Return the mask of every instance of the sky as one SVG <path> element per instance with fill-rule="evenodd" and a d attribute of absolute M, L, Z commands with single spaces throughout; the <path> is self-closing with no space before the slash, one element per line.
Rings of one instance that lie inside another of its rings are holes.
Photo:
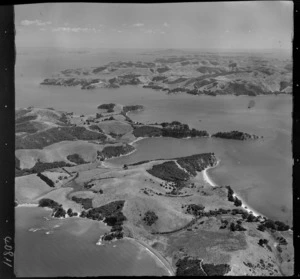
<path fill-rule="evenodd" d="M 17 47 L 52 47 L 75 48 L 175 48 L 216 49 L 253 49 L 257 50 L 264 49 L 291 49 L 293 34 L 293 1 L 242 1 L 240 2 L 213 2 L 153 4 L 72 3 L 52 3 L 15 5 L 15 15 L 16 43 Z"/>

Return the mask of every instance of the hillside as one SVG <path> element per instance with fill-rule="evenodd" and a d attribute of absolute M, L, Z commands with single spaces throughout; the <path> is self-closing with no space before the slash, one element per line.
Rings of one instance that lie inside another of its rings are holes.
<path fill-rule="evenodd" d="M 170 159 L 159 158 L 122 166 L 113 165 L 106 159 L 127 155 L 135 151 L 133 141 L 140 137 L 170 137 L 177 138 L 218 136 L 220 140 L 261 140 L 261 137 L 238 131 L 220 132 L 210 136 L 205 130 L 198 131 L 179 121 L 167 122 L 146 125 L 132 121 L 127 115 L 128 111 L 144 109 L 139 105 L 124 106 L 110 103 L 99 104 L 97 112 L 92 115 L 77 115 L 73 113 L 56 111 L 51 108 L 40 109 L 31 107 L 16 110 L 16 149 L 15 153 L 16 183 L 16 200 L 17 204 L 32 203 L 51 208 L 53 217 L 60 218 L 76 216 L 105 222 L 109 230 L 101 238 L 103 242 L 126 237 L 136 239 L 144 243 L 165 259 L 177 275 L 229 275 L 291 275 L 293 266 L 293 233 L 289 226 L 262 216 L 256 216 L 242 208 L 242 202 L 235 194 L 230 186 L 213 186 L 208 183 L 205 172 L 207 168 L 216 167 L 219 160 L 214 153 L 205 153 Z"/>
<path fill-rule="evenodd" d="M 81 69 L 82 68 L 64 70 L 50 77 L 44 79 L 40 84 L 45 85 L 68 86 L 79 86 L 85 90 L 100 88 L 116 88 L 126 85 L 139 85 L 148 88 L 164 91 L 170 93 L 185 92 L 189 94 L 199 95 L 204 94 L 213 96 L 227 94 L 254 96 L 264 94 L 292 93 L 292 61 L 282 60 L 275 58 L 247 54 L 243 55 L 228 56 L 224 54 L 215 54 L 173 55 L 157 56 L 153 53 L 153 62 L 132 61 L 124 62 L 125 61 L 113 62 L 97 67 Z"/>
<path fill-rule="evenodd" d="M 105 166 L 95 168 L 91 167 L 83 169 L 78 166 L 66 167 L 61 171 L 44 172 L 45 176 L 52 179 L 55 183 L 53 188 L 42 182 L 36 182 L 40 179 L 35 175 L 31 175 L 17 178 L 16 185 L 17 199 L 22 202 L 54 204 L 53 212 L 54 216 L 63 217 L 78 215 L 82 218 L 86 218 L 106 222 L 110 231 L 102 235 L 102 241 L 109 241 L 126 237 L 136 239 L 145 243 L 165 258 L 179 276 L 183 271 L 188 275 L 200 275 L 202 269 L 194 269 L 195 262 L 201 264 L 206 274 L 223 275 L 274 275 L 291 274 L 293 258 L 292 250 L 293 244 L 292 234 L 288 227 L 281 223 L 272 221 L 260 216 L 256 217 L 231 201 L 228 197 L 232 190 L 225 186 L 213 187 L 206 182 L 202 172 L 210 164 L 214 164 L 216 159 L 214 154 L 196 154 L 172 160 L 155 160 L 130 166 L 126 168 Z M 177 172 L 181 167 L 180 176 Z M 63 176 L 66 181 L 60 180 Z"/>
<path fill-rule="evenodd" d="M 138 105 L 126 106 L 118 104 L 99 104 L 97 113 L 92 115 L 76 115 L 73 113 L 56 111 L 51 108 L 40 109 L 31 107 L 23 109 L 17 109 L 15 114 L 16 118 L 16 140 L 15 145 L 16 153 L 16 175 L 20 176 L 36 172 L 41 169 L 48 169 L 77 164 L 100 162 L 106 159 L 128 154 L 136 150 L 130 143 L 141 137 L 170 137 L 175 138 L 206 137 L 210 136 L 206 130 L 200 130 L 192 129 L 186 124 L 175 121 L 169 123 L 165 122 L 153 125 L 145 125 L 141 123 L 133 122 L 127 115 L 128 112 L 134 110 L 142 110 L 143 106 Z M 232 139 L 239 139 L 248 140 L 252 139 L 259 140 L 258 136 L 238 131 L 219 133 L 211 136 Z M 69 158 L 76 158 L 75 161 Z"/>

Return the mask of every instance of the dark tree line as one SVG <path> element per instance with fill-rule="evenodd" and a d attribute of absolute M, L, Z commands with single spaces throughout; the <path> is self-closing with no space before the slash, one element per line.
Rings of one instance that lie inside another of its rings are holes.
<path fill-rule="evenodd" d="M 41 173 L 38 173 L 37 176 L 41 179 L 47 184 L 51 187 L 55 187 L 55 185 L 53 181 L 46 176 Z"/>

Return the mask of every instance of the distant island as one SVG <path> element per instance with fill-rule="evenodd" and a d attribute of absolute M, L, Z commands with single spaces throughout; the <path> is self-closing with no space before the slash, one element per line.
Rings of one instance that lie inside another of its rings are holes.
<path fill-rule="evenodd" d="M 253 135 L 246 133 L 238 131 L 231 131 L 229 132 L 219 132 L 212 135 L 212 137 L 227 139 L 242 140 L 248 140 L 257 139 L 260 137 L 256 135 Z"/>
<path fill-rule="evenodd" d="M 122 61 L 116 62 L 112 62 L 102 66 L 91 68 L 66 69 L 57 74 L 52 77 L 45 78 L 40 85 L 73 86 L 78 86 L 84 90 L 90 90 L 98 88 L 118 88 L 125 85 L 137 85 L 147 88 L 163 91 L 169 94 L 180 92 L 195 95 L 207 95 L 211 96 L 224 95 L 246 95 L 250 96 L 276 94 L 292 94 L 292 70 L 291 63 L 277 60 L 252 56 L 238 57 L 233 58 L 223 55 L 206 54 L 190 55 L 168 56 L 157 58 L 152 62 L 130 61 L 126 62 Z"/>

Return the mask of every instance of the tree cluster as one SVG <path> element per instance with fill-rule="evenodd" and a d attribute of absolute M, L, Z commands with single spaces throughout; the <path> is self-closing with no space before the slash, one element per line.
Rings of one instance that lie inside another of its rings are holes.
<path fill-rule="evenodd" d="M 118 157 L 118 156 L 126 154 L 134 150 L 134 147 L 128 144 L 123 144 L 125 145 L 117 146 L 107 146 L 101 151 L 97 151 L 97 157 L 106 159 L 107 158 Z"/>
<path fill-rule="evenodd" d="M 234 202 L 234 205 L 238 207 L 241 206 L 242 206 L 242 201 L 235 196 L 234 197 L 234 192 L 230 186 L 226 186 L 226 187 L 228 190 L 228 195 L 227 193 L 228 201 L 233 202 Z"/>
<path fill-rule="evenodd" d="M 57 208 L 53 209 L 53 211 L 52 216 L 57 218 L 64 217 L 65 217 L 66 213 L 66 212 L 62 207 L 62 205 L 61 205 Z"/>
<path fill-rule="evenodd" d="M 268 240 L 266 239 L 259 239 L 259 240 L 258 244 L 263 247 L 263 246 L 268 244 Z"/>
<path fill-rule="evenodd" d="M 233 221 L 230 225 L 230 231 L 246 231 L 246 229 L 239 224 L 237 223 L 233 223 Z"/>
<path fill-rule="evenodd" d="M 53 181 L 46 176 L 39 172 L 38 174 L 37 172 L 37 176 L 41 179 L 47 184 L 51 187 L 55 187 L 55 185 Z"/>
<path fill-rule="evenodd" d="M 102 104 L 97 107 L 99 109 L 106 109 L 107 110 L 112 109 L 116 106 L 115 105 L 114 103 L 111 103 L 107 104 Z"/>
<path fill-rule="evenodd" d="M 70 207 L 67 211 L 67 213 L 69 217 L 78 216 L 77 212 L 73 212 L 71 208 Z"/>
<path fill-rule="evenodd" d="M 162 179 L 168 181 L 177 181 L 182 180 L 180 181 L 185 181 L 189 179 L 189 174 L 184 171 L 185 170 L 180 169 L 174 161 L 168 161 L 161 164 L 154 165 L 150 170 L 147 170 L 150 174 L 154 176 Z"/>
<path fill-rule="evenodd" d="M 62 205 L 50 199 L 45 198 L 40 200 L 39 201 L 39 207 L 48 207 L 53 209 L 52 216 L 57 218 L 64 217 L 65 217 L 66 213 L 66 212 L 62 207 Z"/>
<path fill-rule="evenodd" d="M 60 204 L 59 204 L 53 200 L 46 198 L 42 198 L 44 199 L 39 200 L 39 207 L 45 207 L 54 208 L 59 207 Z"/>
<path fill-rule="evenodd" d="M 111 226 L 118 225 L 122 225 L 123 221 L 127 218 L 123 215 L 122 210 L 125 201 L 115 201 L 96 208 L 93 208 L 87 211 L 82 211 L 80 216 L 84 218 L 87 218 L 95 220 L 103 220 L 107 225 Z"/>
<path fill-rule="evenodd" d="M 212 135 L 212 137 L 215 137 L 227 139 L 241 140 L 256 139 L 259 137 L 255 135 L 250 135 L 250 134 L 238 131 L 231 131 L 229 132 L 219 132 L 215 134 Z"/>
<path fill-rule="evenodd" d="M 261 231 L 266 231 L 264 230 L 269 229 L 279 231 L 286 231 L 290 229 L 289 225 L 287 225 L 280 221 L 274 221 L 270 219 L 268 219 L 263 222 L 263 223 L 258 225 L 257 229 Z"/>
<path fill-rule="evenodd" d="M 73 202 L 74 200 L 77 204 L 78 203 L 82 205 L 84 209 L 89 209 L 93 207 L 92 204 L 92 199 L 88 198 L 81 198 L 74 196 L 72 198 Z"/>
<path fill-rule="evenodd" d="M 156 212 L 151 211 L 147 211 L 144 216 L 143 219 L 143 220 L 146 224 L 146 225 L 150 226 L 155 223 L 158 219 L 158 216 L 154 213 Z"/>
<path fill-rule="evenodd" d="M 215 164 L 217 160 L 214 154 L 215 153 L 203 153 L 201 154 L 197 154 L 189 156 L 178 158 L 177 159 L 177 163 L 189 173 L 195 176 L 197 173 L 202 171 L 206 168 Z"/>
<path fill-rule="evenodd" d="M 195 216 L 199 215 L 204 210 L 205 206 L 201 205 L 192 204 L 188 205 L 186 211 L 189 213 L 194 215 Z"/>

